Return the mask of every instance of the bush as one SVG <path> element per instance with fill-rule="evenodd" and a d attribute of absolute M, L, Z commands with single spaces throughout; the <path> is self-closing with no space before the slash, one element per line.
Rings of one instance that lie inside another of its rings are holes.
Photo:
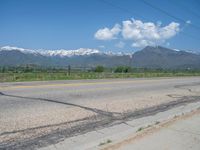
<path fill-rule="evenodd" d="M 99 73 L 104 71 L 104 67 L 102 66 L 97 66 L 94 70 L 94 72 L 99 72 Z"/>
<path fill-rule="evenodd" d="M 116 73 L 122 73 L 123 71 L 123 66 L 121 66 L 117 67 L 114 71 Z"/>
<path fill-rule="evenodd" d="M 116 73 L 126 73 L 131 72 L 131 68 L 127 66 L 119 66 L 113 71 Z"/>

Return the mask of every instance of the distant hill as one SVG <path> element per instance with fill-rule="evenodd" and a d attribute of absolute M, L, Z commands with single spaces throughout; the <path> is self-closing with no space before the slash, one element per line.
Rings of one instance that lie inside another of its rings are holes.
<path fill-rule="evenodd" d="M 193 69 L 200 68 L 200 55 L 190 52 L 174 50 L 166 48 L 160 46 L 156 47 L 147 46 L 142 50 L 135 53 L 134 52 L 133 59 L 133 65 L 134 67 L 145 68 L 154 68 L 173 69 L 186 69 L 190 68 Z"/>
<path fill-rule="evenodd" d="M 70 65 L 73 67 L 93 67 L 99 65 L 101 65 L 109 67 L 118 66 L 122 65 L 122 66 L 130 64 L 130 54 L 116 53 L 103 53 L 98 51 L 98 50 L 87 49 L 69 50 L 71 51 L 65 50 L 59 50 L 51 51 L 41 50 L 35 51 L 26 49 L 11 47 L 4 47 L 0 49 L 0 66 L 16 66 L 30 64 L 34 64 L 42 66 L 56 66 L 61 67 L 65 66 Z"/>
<path fill-rule="evenodd" d="M 107 67 L 122 66 L 133 66 L 139 68 L 152 68 L 175 69 L 188 69 L 186 68 L 196 69 L 196 68 L 200 69 L 200 55 L 190 52 L 174 50 L 166 48 L 160 46 L 154 47 L 148 46 L 143 49 L 132 54 L 122 53 L 101 52 L 95 49 L 83 49 L 83 48 L 76 50 L 33 50 L 7 46 L 0 49 L 0 66 L 16 66 L 30 64 L 34 64 L 42 66 L 59 66 L 61 67 L 69 65 L 73 67 L 93 67 L 98 65 L 102 65 Z"/>

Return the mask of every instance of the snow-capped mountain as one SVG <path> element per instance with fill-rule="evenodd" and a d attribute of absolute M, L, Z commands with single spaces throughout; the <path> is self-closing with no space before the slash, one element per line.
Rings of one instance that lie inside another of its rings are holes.
<path fill-rule="evenodd" d="M 110 51 L 108 52 L 102 52 L 97 49 L 84 48 L 80 48 L 76 50 L 67 50 L 63 49 L 57 50 L 46 50 L 42 49 L 34 50 L 21 48 L 9 46 L 5 46 L 0 48 L 1 51 L 12 51 L 14 50 L 19 51 L 23 53 L 26 53 L 45 56 L 55 56 L 64 57 L 81 56 L 97 54 L 101 55 L 103 54 L 112 56 L 114 55 L 118 56 L 129 55 L 133 55 L 130 53 L 126 53 L 120 52 L 114 53 Z"/>
<path fill-rule="evenodd" d="M 7 65 L 11 66 L 16 65 L 14 66 L 19 65 L 34 64 L 42 66 L 65 66 L 70 65 L 76 67 L 92 67 L 98 65 L 110 66 L 127 65 L 130 63 L 130 59 L 132 58 L 132 54 L 119 52 L 118 53 L 114 53 L 110 51 L 108 52 L 102 52 L 96 49 L 82 48 L 80 48 L 76 50 L 67 50 L 63 49 L 59 50 L 48 50 L 40 49 L 36 50 L 28 49 L 21 48 L 8 46 L 5 46 L 0 48 L 0 66 L 3 66 Z"/>
<path fill-rule="evenodd" d="M 57 50 L 43 50 L 39 53 L 42 55 L 47 56 L 56 56 L 65 57 L 78 56 L 89 55 L 96 54 L 100 54 L 100 51 L 96 49 L 91 49 L 79 48 L 81 49 L 73 50 L 63 50 L 65 49 Z"/>
<path fill-rule="evenodd" d="M 7 46 L 3 46 L 5 47 L 1 47 L 0 50 L 1 51 L 19 51 L 25 53 L 37 54 L 38 52 L 34 50 L 21 48 L 17 47 Z"/>
<path fill-rule="evenodd" d="M 65 67 L 69 65 L 73 67 L 94 67 L 98 65 L 102 65 L 107 67 L 126 66 L 132 66 L 138 68 L 152 68 L 175 69 L 196 69 L 196 68 L 200 69 L 200 54 L 175 49 L 175 50 L 158 46 L 154 47 L 148 46 L 141 50 L 134 53 L 112 52 L 113 51 L 102 52 L 96 49 L 82 48 L 75 50 L 63 50 L 65 49 L 57 50 L 42 50 L 44 49 L 34 50 L 15 47 L 5 46 L 0 48 L 0 66 L 15 66 L 31 64 L 42 66 Z"/>

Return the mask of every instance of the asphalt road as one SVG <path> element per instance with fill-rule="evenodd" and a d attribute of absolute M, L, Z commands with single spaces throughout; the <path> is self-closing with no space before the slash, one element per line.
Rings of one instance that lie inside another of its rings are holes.
<path fill-rule="evenodd" d="M 132 79 L 121 79 L 99 80 L 54 81 L 38 82 L 0 83 L 0 147 L 14 146 L 19 142 L 26 143 L 32 140 L 36 141 L 37 137 L 40 137 L 64 128 L 73 126 L 75 121 L 85 118 L 101 115 L 111 115 L 111 116 L 146 108 L 177 100 L 182 98 L 199 96 L 200 90 L 200 77 L 185 77 L 183 78 L 166 78 Z M 70 125 L 70 121 L 74 121 Z"/>

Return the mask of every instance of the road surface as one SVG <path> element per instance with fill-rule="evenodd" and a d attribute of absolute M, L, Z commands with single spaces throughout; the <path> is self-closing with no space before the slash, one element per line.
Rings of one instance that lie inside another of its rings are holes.
<path fill-rule="evenodd" d="M 133 117 L 137 117 L 135 111 L 139 111 L 140 113 L 145 115 L 146 112 L 151 114 L 158 110 L 153 106 L 161 106 L 157 109 L 165 109 L 162 104 L 167 104 L 167 109 L 173 106 L 175 106 L 184 101 L 184 103 L 195 102 L 199 100 L 200 86 L 200 77 L 180 77 L 178 78 L 166 78 L 132 79 L 90 80 L 62 81 L 29 82 L 9 83 L 0 83 L 0 148 L 15 149 L 26 149 L 27 147 L 34 146 L 38 147 L 47 145 L 61 141 L 69 136 L 76 135 L 76 132 L 86 132 L 97 127 L 109 125 L 113 123 L 113 121 L 119 121 Z M 146 108 L 153 108 L 148 110 L 141 111 Z M 174 104 L 169 102 L 176 102 Z"/>

